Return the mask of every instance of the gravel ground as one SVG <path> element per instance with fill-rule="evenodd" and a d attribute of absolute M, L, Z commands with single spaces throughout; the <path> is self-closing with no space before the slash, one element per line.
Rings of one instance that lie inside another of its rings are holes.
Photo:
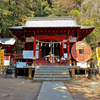
<path fill-rule="evenodd" d="M 41 88 L 42 83 L 39 83 L 35 82 L 34 84 L 33 80 L 26 79 L 22 78 L 18 78 L 14 79 L 10 78 L 3 78 L 2 74 L 1 76 L 0 74 L 0 100 L 36 100 L 36 99 Z M 64 82 L 64 83 L 66 87 L 69 91 L 74 100 L 100 100 L 100 76 L 96 77 L 91 79 L 89 79 L 85 77 L 80 77 L 82 78 L 76 77 L 71 79 L 71 82 L 67 83 L 68 82 Z"/>
<path fill-rule="evenodd" d="M 95 77 L 91 79 L 86 78 L 88 77 L 76 78 L 78 77 L 71 79 L 71 83 L 65 83 L 65 85 L 69 91 L 74 100 L 100 100 L 100 76 L 96 77 Z"/>
<path fill-rule="evenodd" d="M 36 100 L 37 97 L 42 84 L 43 83 L 37 83 L 35 82 L 34 84 L 32 80 L 24 79 L 17 79 L 19 78 L 14 79 L 8 78 L 3 78 L 1 75 L 0 77 L 0 100 Z"/>

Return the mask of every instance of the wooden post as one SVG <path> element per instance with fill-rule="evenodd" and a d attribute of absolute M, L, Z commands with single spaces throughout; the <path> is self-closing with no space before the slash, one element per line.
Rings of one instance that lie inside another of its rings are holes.
<path fill-rule="evenodd" d="M 67 51 L 68 57 L 66 58 L 70 58 L 69 51 L 70 46 L 69 45 L 69 32 L 68 30 L 67 39 Z"/>
<path fill-rule="evenodd" d="M 23 45 L 23 50 L 25 50 L 25 41 Z"/>
<path fill-rule="evenodd" d="M 33 56 L 35 56 L 36 46 L 35 36 L 34 39 L 33 44 L 34 44 L 33 48 L 34 52 L 33 51 Z"/>
<path fill-rule="evenodd" d="M 41 42 L 39 42 L 39 58 L 43 57 L 42 56 L 42 49 Z"/>
<path fill-rule="evenodd" d="M 16 55 L 16 51 L 15 50 L 14 57 L 14 64 L 16 64 L 16 58 L 15 60 Z"/>
<path fill-rule="evenodd" d="M 28 59 L 26 59 L 26 65 L 28 65 Z"/>

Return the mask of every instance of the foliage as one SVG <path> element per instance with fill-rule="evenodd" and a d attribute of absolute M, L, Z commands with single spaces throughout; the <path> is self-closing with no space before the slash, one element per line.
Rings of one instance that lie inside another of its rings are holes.
<path fill-rule="evenodd" d="M 51 9 L 48 3 L 49 1 L 48 2 L 44 0 L 34 0 L 33 3 L 34 4 L 33 9 L 35 17 L 48 16 L 51 14 Z"/>

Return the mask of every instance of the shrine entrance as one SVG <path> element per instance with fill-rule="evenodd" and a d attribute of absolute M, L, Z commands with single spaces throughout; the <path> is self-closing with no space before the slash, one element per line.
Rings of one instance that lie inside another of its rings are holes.
<path fill-rule="evenodd" d="M 54 44 L 54 48 L 52 47 L 52 45 L 50 46 L 50 44 L 43 43 L 42 49 L 43 51 L 42 51 L 42 57 L 46 56 L 50 54 L 50 51 L 52 51 L 53 52 L 53 49 L 54 49 L 54 54 L 55 56 L 60 56 L 60 44 L 59 43 L 56 43 Z M 52 50 L 51 49 L 52 49 Z"/>
<path fill-rule="evenodd" d="M 42 54 L 42 58 L 43 57 L 47 55 L 49 55 L 50 51 L 50 49 L 49 44 L 43 43 L 42 50 L 43 50 Z"/>

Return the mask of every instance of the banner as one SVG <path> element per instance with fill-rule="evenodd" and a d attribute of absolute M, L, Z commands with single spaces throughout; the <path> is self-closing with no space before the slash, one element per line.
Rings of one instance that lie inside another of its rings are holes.
<path fill-rule="evenodd" d="M 4 66 L 4 50 L 0 50 L 0 66 Z"/>
<path fill-rule="evenodd" d="M 97 47 L 96 50 L 97 59 L 100 59 L 100 47 Z"/>
<path fill-rule="evenodd" d="M 86 61 L 82 62 L 77 62 L 77 66 L 80 66 L 80 68 L 87 68 L 88 66 Z"/>

